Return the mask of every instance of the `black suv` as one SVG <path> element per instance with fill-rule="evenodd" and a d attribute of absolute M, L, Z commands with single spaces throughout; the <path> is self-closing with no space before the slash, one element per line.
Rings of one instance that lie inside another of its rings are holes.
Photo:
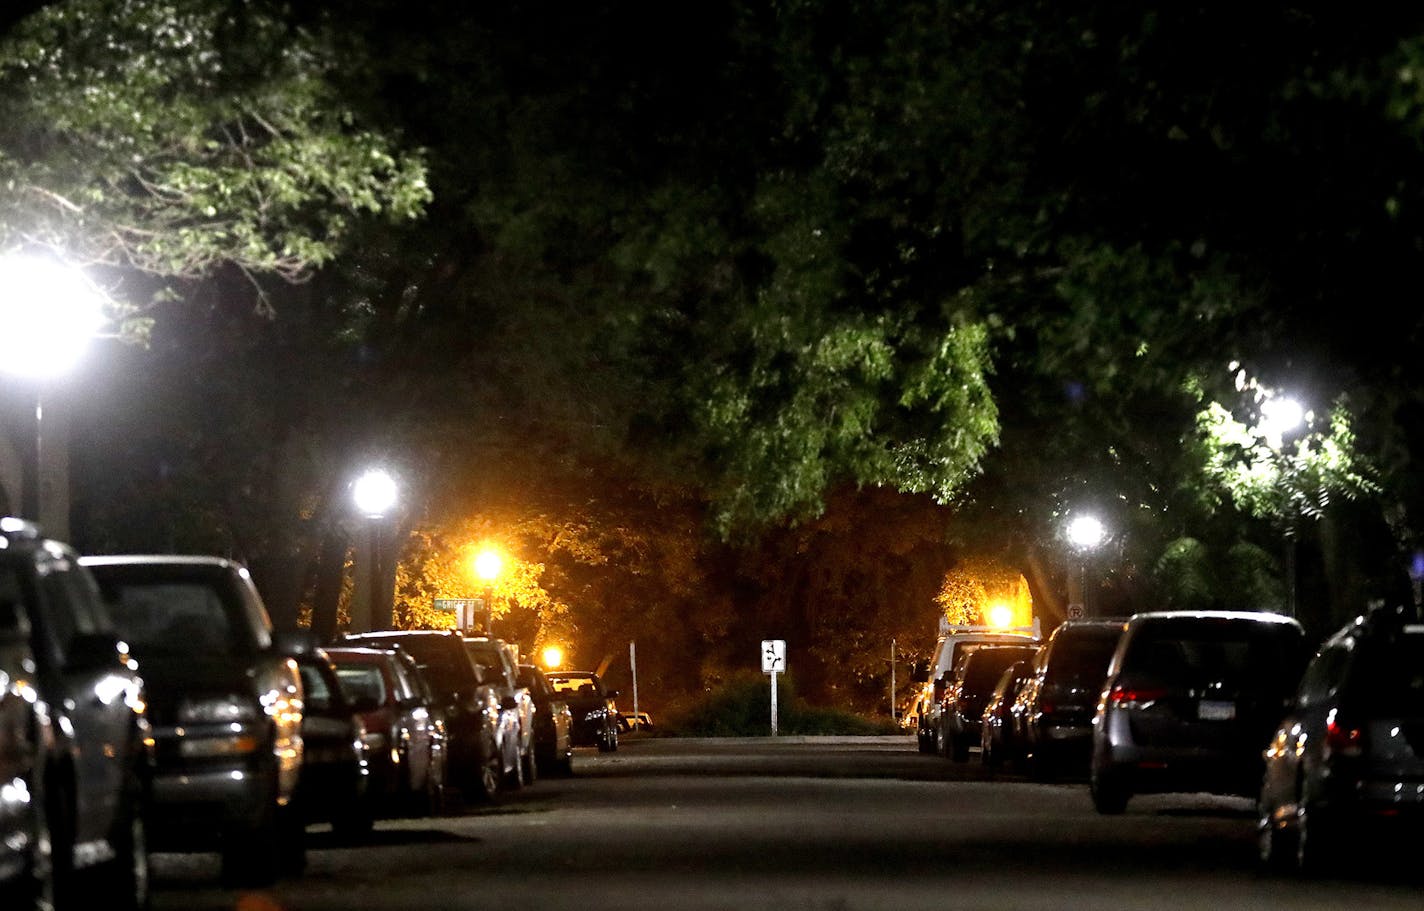
<path fill-rule="evenodd" d="M 971 745 L 980 745 L 983 713 L 989 698 L 1006 669 L 1017 662 L 1032 659 L 1038 647 L 1032 644 L 1018 645 L 984 645 L 968 653 L 955 668 L 946 688 L 940 713 L 945 732 L 945 748 L 947 757 L 959 763 L 967 760 Z"/>
<path fill-rule="evenodd" d="M 1122 813 L 1134 792 L 1206 792 L 1245 796 L 1257 795 L 1263 771 L 1262 753 L 1299 680 L 1308 653 L 1301 626 L 1293 619 L 1271 613 L 1220 611 L 1138 613 L 1129 619 L 1110 664 L 1093 721 L 1090 785 L 1094 805 L 1101 814 Z"/>
<path fill-rule="evenodd" d="M 1304 673 L 1292 705 L 1265 749 L 1266 768 L 1259 799 L 1259 829 L 1262 861 L 1272 867 L 1316 873 L 1347 860 L 1339 849 L 1360 843 L 1415 845 L 1424 831 L 1424 625 L 1404 609 L 1380 607 L 1344 626 L 1324 644 Z"/>
<path fill-rule="evenodd" d="M 96 578 L 116 626 L 132 648 L 146 679 L 156 750 L 151 827 L 154 848 L 168 852 L 221 851 L 224 879 L 249 886 L 270 883 L 281 873 L 300 872 L 305 862 L 304 826 L 291 804 L 303 760 L 301 682 L 289 642 L 274 637 L 268 613 L 246 568 L 223 558 L 195 556 L 89 556 L 80 561 Z"/>
<path fill-rule="evenodd" d="M 602 752 L 612 752 L 618 749 L 618 709 L 615 701 L 618 691 L 606 689 L 598 674 L 585 671 L 546 672 L 546 677 L 553 688 L 556 697 L 564 700 L 572 713 L 572 740 L 575 746 L 596 745 Z"/>
<path fill-rule="evenodd" d="M 398 646 L 413 658 L 441 706 L 446 726 L 448 771 L 451 781 L 463 796 L 484 802 L 495 802 L 499 797 L 503 774 L 498 727 L 502 712 L 506 714 L 514 707 L 512 703 L 504 707 L 492 681 L 486 679 L 483 668 L 471 658 L 462 635 L 455 630 L 408 630 L 404 631 L 382 631 L 345 635 L 338 644 L 390 647 Z"/>
<path fill-rule="evenodd" d="M 35 525 L 12 518 L 0 518 L 0 780 L 6 792 L 0 804 L 0 908 L 43 907 L 74 894 L 104 894 L 106 906 L 133 909 L 148 906 L 146 815 L 152 756 L 144 685 L 103 604 L 93 580 L 70 547 L 42 537 Z"/>

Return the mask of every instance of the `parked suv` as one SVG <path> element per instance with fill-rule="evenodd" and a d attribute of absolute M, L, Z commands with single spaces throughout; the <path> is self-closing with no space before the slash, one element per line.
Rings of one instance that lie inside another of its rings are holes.
<path fill-rule="evenodd" d="M 1399 608 L 1379 608 L 1346 625 L 1326 642 L 1305 671 L 1291 708 L 1279 724 L 1265 752 L 1265 772 L 1258 802 L 1261 860 L 1273 867 L 1317 873 L 1339 854 L 1338 848 L 1387 835 L 1396 844 L 1416 844 L 1424 830 L 1424 626 Z"/>
<path fill-rule="evenodd" d="M 494 684 L 486 678 L 483 668 L 472 660 L 462 635 L 454 630 L 408 630 L 347 634 L 338 645 L 399 647 L 413 658 L 438 701 L 445 720 L 449 780 L 464 798 L 489 803 L 499 798 L 504 769 L 499 750 L 501 715 L 516 707 L 511 701 L 503 706 Z"/>
<path fill-rule="evenodd" d="M 1080 776 L 1086 772 L 1092 744 L 1092 721 L 1113 654 L 1124 627 L 1124 620 L 1071 620 L 1060 625 L 1037 653 L 1010 715 L 1017 726 L 1015 740 L 1032 776 L 1046 778 L 1072 771 Z"/>
<path fill-rule="evenodd" d="M 504 771 L 503 782 L 506 787 L 516 789 L 535 780 L 537 771 L 534 743 L 534 704 L 528 688 L 520 684 L 517 652 L 515 647 L 503 640 L 480 637 L 466 637 L 465 644 L 473 661 L 482 668 L 486 681 L 495 687 L 501 706 L 501 721 L 499 729 L 499 739 Z"/>
<path fill-rule="evenodd" d="M 927 711 L 921 716 L 917 733 L 920 752 L 948 754 L 948 723 L 942 712 L 945 690 L 955 669 L 964 656 L 983 645 L 1038 645 L 1040 641 L 1037 620 L 1031 627 L 1005 628 L 976 625 L 952 625 L 941 617 L 939 635 L 934 652 L 926 667 L 917 668 L 911 679 L 928 686 Z"/>
<path fill-rule="evenodd" d="M 96 579 L 117 627 L 132 648 L 148 687 L 148 707 L 157 749 L 150 828 L 153 847 L 165 851 L 221 851 L 224 878 L 243 884 L 268 884 L 281 873 L 299 871 L 305 863 L 304 826 L 291 805 L 303 761 L 301 680 L 288 643 L 275 638 L 264 604 L 246 568 L 223 558 L 194 556 L 94 556 L 80 560 Z"/>
<path fill-rule="evenodd" d="M 543 670 L 534 665 L 520 664 L 520 683 L 529 690 L 534 703 L 535 745 L 539 766 L 565 776 L 573 774 L 572 713 L 566 701 L 554 691 Z"/>
<path fill-rule="evenodd" d="M 71 548 L 43 537 L 35 525 L 12 518 L 0 518 L 0 908 L 43 908 L 72 889 L 105 896 L 105 906 L 132 909 L 148 907 L 146 814 L 152 755 L 144 685 L 103 604 L 94 581 Z"/>
<path fill-rule="evenodd" d="M 565 700 L 572 714 L 572 738 L 575 746 L 597 745 L 601 752 L 612 752 L 618 749 L 618 734 L 617 721 L 619 714 L 615 701 L 618 691 L 606 689 L 598 674 L 585 671 L 562 671 L 545 673 L 558 698 Z"/>
<path fill-rule="evenodd" d="M 967 761 L 971 745 L 980 744 L 984 708 L 998 681 L 1006 669 L 1016 662 L 1032 659 L 1038 648 L 1033 645 L 984 645 L 968 653 L 955 669 L 946 688 L 940 714 L 946 733 L 945 739 L 946 755 L 956 762 Z"/>
<path fill-rule="evenodd" d="M 1122 813 L 1133 793 L 1196 791 L 1251 796 L 1258 794 L 1263 770 L 1262 753 L 1300 678 L 1307 654 L 1302 628 L 1295 620 L 1272 613 L 1204 611 L 1139 613 L 1129 619 L 1110 664 L 1093 723 L 1090 781 L 1094 805 L 1101 814 Z"/>

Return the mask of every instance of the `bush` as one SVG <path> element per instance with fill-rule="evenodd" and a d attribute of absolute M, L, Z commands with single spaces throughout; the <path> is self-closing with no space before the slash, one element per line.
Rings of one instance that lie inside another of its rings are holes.
<path fill-rule="evenodd" d="M 770 706 L 769 681 L 765 675 L 747 672 L 735 676 L 670 716 L 663 732 L 675 736 L 766 736 L 770 734 Z M 867 735 L 904 733 L 889 720 L 877 721 L 847 711 L 809 706 L 795 694 L 793 682 L 787 674 L 778 678 L 778 733 L 789 735 Z"/>

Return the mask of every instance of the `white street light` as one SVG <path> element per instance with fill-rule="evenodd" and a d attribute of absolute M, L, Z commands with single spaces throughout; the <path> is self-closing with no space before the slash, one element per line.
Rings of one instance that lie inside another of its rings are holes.
<path fill-rule="evenodd" d="M 1299 402 L 1289 397 L 1273 397 L 1262 402 L 1260 407 L 1262 418 L 1260 429 L 1265 435 L 1269 445 L 1274 449 L 1279 449 L 1286 434 L 1301 426 L 1305 419 L 1305 411 Z"/>
<path fill-rule="evenodd" d="M 360 476 L 353 485 L 352 491 L 353 501 L 361 514 L 369 518 L 381 518 L 395 505 L 398 494 L 397 485 L 393 478 L 384 469 L 372 469 Z"/>
<path fill-rule="evenodd" d="M 1065 530 L 1068 541 L 1078 556 L 1077 572 L 1069 572 L 1067 619 L 1080 619 L 1088 614 L 1086 574 L 1087 562 L 1091 555 L 1107 538 L 1107 531 L 1101 520 L 1091 514 L 1079 514 L 1070 519 Z"/>
<path fill-rule="evenodd" d="M 396 504 L 399 494 L 398 487 L 393 477 L 383 469 L 371 469 L 360 476 L 352 485 L 352 500 L 358 511 L 366 520 L 368 569 L 363 583 L 362 575 L 357 572 L 351 612 L 351 631 L 366 632 L 375 628 L 374 622 L 377 605 L 384 605 L 383 589 L 384 581 L 380 547 L 381 521 Z M 354 562 L 359 568 L 360 556 Z"/>
<path fill-rule="evenodd" d="M 103 297 L 81 272 L 52 257 L 12 252 L 0 258 L 0 371 L 32 382 L 35 411 L 33 445 L 22 471 L 21 510 L 26 517 L 43 524 L 54 537 L 68 538 L 68 467 L 62 419 L 58 425 L 60 432 L 59 459 L 49 457 L 45 447 L 44 384 L 72 370 L 103 323 Z"/>

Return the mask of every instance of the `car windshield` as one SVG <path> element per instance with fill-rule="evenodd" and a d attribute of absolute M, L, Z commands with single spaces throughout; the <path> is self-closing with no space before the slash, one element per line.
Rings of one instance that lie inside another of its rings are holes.
<path fill-rule="evenodd" d="M 138 656 L 161 653 L 240 655 L 251 649 L 246 637 L 232 622 L 228 605 L 213 586 L 200 582 L 132 582 L 120 580 L 104 584 L 104 592 L 114 623 Z"/>

